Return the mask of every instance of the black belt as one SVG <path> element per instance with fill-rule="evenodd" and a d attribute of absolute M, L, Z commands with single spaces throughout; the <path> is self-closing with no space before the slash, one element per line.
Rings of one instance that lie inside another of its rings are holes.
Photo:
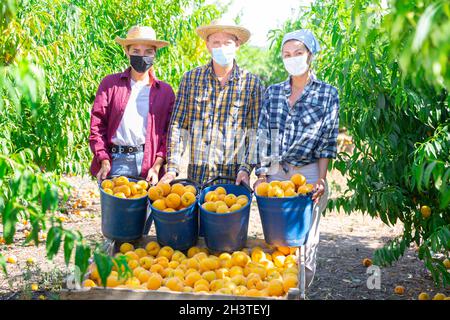
<path fill-rule="evenodd" d="M 136 146 L 121 146 L 113 145 L 110 150 L 111 150 L 112 153 L 124 153 L 129 154 L 143 151 L 144 149 L 144 145 Z"/>

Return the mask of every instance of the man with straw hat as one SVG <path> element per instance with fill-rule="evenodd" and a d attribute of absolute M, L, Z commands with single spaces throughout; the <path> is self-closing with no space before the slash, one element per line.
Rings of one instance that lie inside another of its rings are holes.
<path fill-rule="evenodd" d="M 166 83 L 156 78 L 153 67 L 158 49 L 167 46 L 169 42 L 157 40 L 155 32 L 151 27 L 141 26 L 134 26 L 129 31 L 126 38 L 116 37 L 115 41 L 123 47 L 131 66 L 124 71 L 119 73 L 108 75 L 101 81 L 92 108 L 89 140 L 91 149 L 94 155 L 91 166 L 91 173 L 100 180 L 104 179 L 109 175 L 140 176 L 152 183 L 157 183 L 164 173 L 163 168 L 166 156 L 166 146 L 167 131 L 175 98 L 172 88 Z"/>
<path fill-rule="evenodd" d="M 169 132 L 168 153 L 168 167 L 166 175 L 161 179 L 167 182 L 173 180 L 179 173 L 182 153 L 184 146 L 190 142 L 189 151 L 188 178 L 204 184 L 208 179 L 221 175 L 236 177 L 237 185 L 243 181 L 249 184 L 249 176 L 256 161 L 256 129 L 261 100 L 264 88 L 259 78 L 249 72 L 238 67 L 235 58 L 237 49 L 249 40 L 250 32 L 245 28 L 236 25 L 232 22 L 217 20 L 208 25 L 197 28 L 196 32 L 205 42 L 212 59 L 208 64 L 195 68 L 184 75 L 180 84 L 171 121 Z"/>

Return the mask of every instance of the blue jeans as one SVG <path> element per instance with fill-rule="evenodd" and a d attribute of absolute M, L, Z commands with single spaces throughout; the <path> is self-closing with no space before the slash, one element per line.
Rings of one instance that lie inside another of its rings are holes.
<path fill-rule="evenodd" d="M 114 175 L 134 177 L 139 177 L 141 173 L 144 154 L 144 152 L 142 151 L 133 154 L 115 153 L 111 154 L 112 161 L 110 175 Z"/>

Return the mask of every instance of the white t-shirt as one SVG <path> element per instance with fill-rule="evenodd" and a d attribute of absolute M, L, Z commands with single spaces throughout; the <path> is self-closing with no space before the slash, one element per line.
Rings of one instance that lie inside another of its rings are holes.
<path fill-rule="evenodd" d="M 146 81 L 137 81 L 131 80 L 131 93 L 122 118 L 118 128 L 115 134 L 112 138 L 112 143 L 121 146 L 136 146 L 144 144 L 147 130 L 147 121 L 149 110 L 150 87 Z"/>

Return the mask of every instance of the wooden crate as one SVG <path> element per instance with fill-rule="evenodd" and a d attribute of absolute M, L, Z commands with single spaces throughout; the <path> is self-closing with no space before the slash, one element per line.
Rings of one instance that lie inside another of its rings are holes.
<path fill-rule="evenodd" d="M 216 294 L 169 292 L 153 290 L 143 290 L 120 288 L 111 288 L 96 287 L 92 288 L 70 289 L 66 288 L 60 291 L 60 298 L 64 300 L 256 300 L 300 300 L 300 293 L 298 288 L 293 288 L 289 290 L 288 294 L 283 297 L 249 297 L 230 295 Z M 261 247 L 265 251 L 271 251 L 275 248 L 269 245 L 262 239 L 247 239 L 247 248 L 252 248 L 257 246 Z M 136 248 L 145 246 L 149 241 L 156 241 L 156 236 L 146 236 L 136 241 L 131 242 Z M 121 243 L 106 243 L 105 249 L 111 256 L 118 252 Z M 203 237 L 198 239 L 197 247 L 206 247 Z M 89 274 L 85 276 L 88 278 Z"/>

